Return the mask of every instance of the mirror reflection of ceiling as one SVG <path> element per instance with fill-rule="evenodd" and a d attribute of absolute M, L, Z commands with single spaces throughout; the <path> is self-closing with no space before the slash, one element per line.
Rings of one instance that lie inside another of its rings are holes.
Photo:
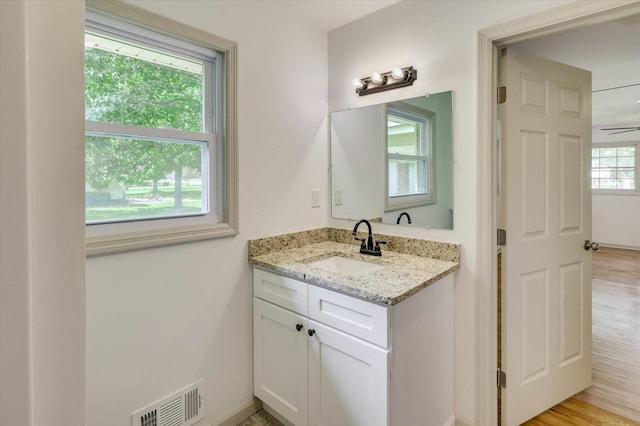
<path fill-rule="evenodd" d="M 515 44 L 518 48 L 531 54 L 591 71 L 593 92 L 592 102 L 593 106 L 593 127 L 617 125 L 640 125 L 640 68 L 640 14 L 624 18 L 591 26 L 582 27 L 537 39 Z"/>

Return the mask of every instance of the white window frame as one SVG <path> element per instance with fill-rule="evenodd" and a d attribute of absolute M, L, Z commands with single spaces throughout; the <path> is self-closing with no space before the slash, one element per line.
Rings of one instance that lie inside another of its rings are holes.
<path fill-rule="evenodd" d="M 597 195 L 628 195 L 635 196 L 640 195 L 640 141 L 628 141 L 630 142 L 600 143 L 592 143 L 592 149 L 603 148 L 635 147 L 636 152 L 635 161 L 635 189 L 610 189 L 592 188 L 592 194 Z M 590 177 L 590 187 L 592 184 L 592 180 Z M 591 166 L 591 170 L 593 170 L 593 166 Z"/>
<path fill-rule="evenodd" d="M 409 156 L 410 155 L 389 154 L 388 149 L 388 133 L 387 120 L 385 120 L 385 125 L 386 131 L 384 148 L 385 152 L 385 212 L 393 211 L 413 207 L 417 207 L 436 203 L 435 165 L 434 160 L 435 155 L 436 113 L 404 103 L 402 106 L 387 106 L 386 117 L 391 113 L 398 116 L 407 118 L 416 121 L 421 121 L 425 123 L 424 129 L 425 147 L 425 151 L 424 155 Z M 390 196 L 389 191 L 389 160 L 394 158 L 425 160 L 425 165 L 426 193 L 400 196 Z"/>
<path fill-rule="evenodd" d="M 218 198 L 209 200 L 210 208 L 209 214 L 184 217 L 86 225 L 86 252 L 87 256 L 231 236 L 238 235 L 238 177 L 237 118 L 237 43 L 216 36 L 117 0 L 106 1 L 96 0 L 86 0 L 87 16 L 88 21 L 98 18 L 106 22 L 115 20 L 136 28 L 141 35 L 148 30 L 163 34 L 176 40 L 181 40 L 218 52 L 215 71 L 216 85 L 221 92 L 214 101 L 214 107 L 217 111 L 216 129 L 204 129 L 212 132 L 203 142 L 208 144 L 212 160 L 209 165 L 210 183 Z M 87 131 L 93 133 L 126 134 L 129 126 L 105 123 L 87 122 Z M 154 129 L 135 129 L 151 133 L 147 136 L 157 136 Z M 199 141 L 203 134 L 189 135 Z M 182 138 L 186 132 L 174 131 L 181 133 Z"/>

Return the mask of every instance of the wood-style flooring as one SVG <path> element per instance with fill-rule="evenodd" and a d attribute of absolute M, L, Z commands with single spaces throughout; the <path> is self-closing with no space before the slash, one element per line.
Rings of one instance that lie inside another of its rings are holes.
<path fill-rule="evenodd" d="M 579 426 L 638 426 L 640 423 L 620 416 L 574 398 L 570 398 L 562 403 L 555 406 L 525 423 L 524 426 L 570 426 L 574 425 Z"/>
<path fill-rule="evenodd" d="M 593 253 L 593 372 L 593 385 L 585 391 L 577 395 L 576 398 L 634 420 L 640 423 L 640 251 L 608 248 L 602 248 Z"/>

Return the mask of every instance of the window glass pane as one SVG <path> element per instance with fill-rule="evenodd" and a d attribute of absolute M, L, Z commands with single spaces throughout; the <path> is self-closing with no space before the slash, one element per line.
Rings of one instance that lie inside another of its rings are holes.
<path fill-rule="evenodd" d="M 85 116 L 87 120 L 161 128 L 168 128 L 198 132 L 203 132 L 203 63 L 189 58 L 143 47 L 123 40 L 85 32 Z"/>
<path fill-rule="evenodd" d="M 618 179 L 617 184 L 617 188 L 622 189 L 635 189 L 635 179 Z"/>
<path fill-rule="evenodd" d="M 600 147 L 592 149 L 592 188 L 597 189 L 616 189 L 635 190 L 636 186 L 636 145 L 631 146 L 613 147 Z"/>
<path fill-rule="evenodd" d="M 618 150 L 618 156 L 625 156 L 634 157 L 635 155 L 635 146 L 631 146 L 627 147 L 619 147 Z"/>
<path fill-rule="evenodd" d="M 412 195 L 417 194 L 426 194 L 425 179 L 425 160 L 420 160 L 389 159 L 389 197 Z"/>
<path fill-rule="evenodd" d="M 598 148 L 600 157 L 613 157 L 615 158 L 617 154 L 617 148 Z"/>
<path fill-rule="evenodd" d="M 624 156 L 626 157 L 618 157 L 617 167 L 634 167 L 635 163 L 635 157 L 628 157 Z"/>
<path fill-rule="evenodd" d="M 617 158 L 615 157 L 602 157 L 600 160 L 600 167 L 616 167 L 617 163 Z"/>
<path fill-rule="evenodd" d="M 143 140 L 139 140 L 113 135 L 86 137 L 86 223 L 94 223 L 149 218 L 171 217 L 207 213 L 208 209 L 207 197 L 203 196 L 201 175 L 203 170 L 207 170 L 207 148 L 204 144 Z"/>
<path fill-rule="evenodd" d="M 414 155 L 412 156 L 424 155 L 423 140 L 423 123 L 416 121 L 407 119 L 389 114 L 388 117 L 388 138 L 387 142 L 388 148 L 388 153 L 406 155 Z"/>

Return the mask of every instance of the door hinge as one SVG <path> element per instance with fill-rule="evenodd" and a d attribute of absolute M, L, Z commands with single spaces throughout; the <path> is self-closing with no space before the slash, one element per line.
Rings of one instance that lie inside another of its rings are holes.
<path fill-rule="evenodd" d="M 502 104 L 506 102 L 507 93 L 506 86 L 500 86 L 497 91 L 497 104 Z"/>
<path fill-rule="evenodd" d="M 503 389 L 506 389 L 507 381 L 506 373 L 500 369 L 498 369 L 497 372 L 497 386 Z"/>
<path fill-rule="evenodd" d="M 497 231 L 497 245 L 500 246 L 506 246 L 507 241 L 507 237 L 506 230 L 498 228 Z"/>

